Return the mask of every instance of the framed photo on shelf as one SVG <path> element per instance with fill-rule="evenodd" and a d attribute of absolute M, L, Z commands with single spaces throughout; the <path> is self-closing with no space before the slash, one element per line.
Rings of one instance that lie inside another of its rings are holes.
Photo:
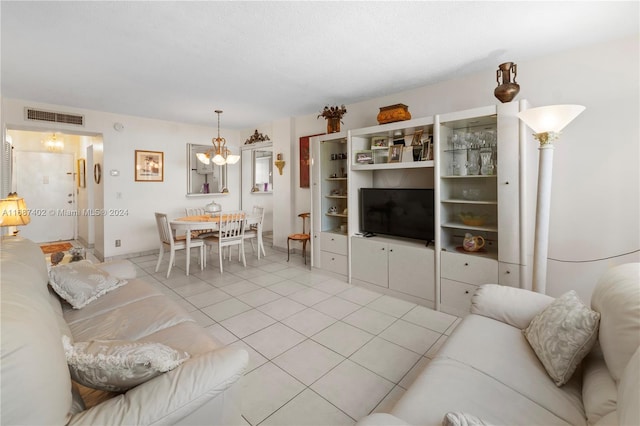
<path fill-rule="evenodd" d="M 77 160 L 77 184 L 79 188 L 85 188 L 86 186 L 86 160 L 83 158 Z"/>
<path fill-rule="evenodd" d="M 393 145 L 389 147 L 388 162 L 388 163 L 392 163 L 401 162 L 402 160 L 402 154 L 404 147 L 404 145 Z"/>
<path fill-rule="evenodd" d="M 135 181 L 152 182 L 162 182 L 164 173 L 163 152 L 151 151 L 135 150 Z"/>
<path fill-rule="evenodd" d="M 429 136 L 424 140 L 423 145 L 422 160 L 424 161 L 433 160 L 434 158 L 433 151 L 433 147 L 432 136 Z"/>
<path fill-rule="evenodd" d="M 414 132 L 412 140 L 411 146 L 417 146 L 422 145 L 422 143 L 421 139 L 423 134 L 423 130 L 418 130 Z"/>
<path fill-rule="evenodd" d="M 389 140 L 388 137 L 385 137 L 375 136 L 371 138 L 371 149 L 384 149 L 388 148 L 389 144 Z"/>
<path fill-rule="evenodd" d="M 357 151 L 355 154 L 355 162 L 359 164 L 373 164 L 373 152 L 370 150 L 365 150 L 361 151 Z"/>

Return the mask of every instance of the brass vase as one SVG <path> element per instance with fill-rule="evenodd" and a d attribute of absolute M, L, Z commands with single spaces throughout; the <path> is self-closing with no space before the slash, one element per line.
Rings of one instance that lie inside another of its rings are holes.
<path fill-rule="evenodd" d="M 499 65 L 499 67 L 496 73 L 496 77 L 498 85 L 494 91 L 494 95 L 503 103 L 512 101 L 519 92 L 520 87 L 515 80 L 517 75 L 517 65 L 512 62 L 506 62 Z M 513 82 L 512 79 L 512 72 L 513 74 Z"/>
<path fill-rule="evenodd" d="M 340 132 L 340 118 L 338 117 L 327 117 L 327 133 L 333 133 Z"/>

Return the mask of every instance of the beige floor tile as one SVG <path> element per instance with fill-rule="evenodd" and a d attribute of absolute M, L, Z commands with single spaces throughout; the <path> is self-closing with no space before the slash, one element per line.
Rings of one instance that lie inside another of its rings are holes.
<path fill-rule="evenodd" d="M 292 328 L 308 337 L 312 336 L 336 322 L 334 318 L 315 310 L 311 308 L 307 308 L 281 321 Z"/>
<path fill-rule="evenodd" d="M 201 311 L 216 321 L 219 322 L 236 315 L 251 309 L 251 307 L 237 299 L 231 298 L 206 307 L 201 309 Z"/>
<path fill-rule="evenodd" d="M 373 335 L 343 322 L 337 322 L 311 337 L 312 339 L 321 344 L 346 357 L 349 357 L 366 343 L 374 337 Z"/>
<path fill-rule="evenodd" d="M 285 280 L 287 281 L 282 281 L 267 287 L 268 289 L 277 293 L 284 296 L 287 296 L 293 293 L 306 289 L 307 287 L 302 284 L 289 280 Z"/>
<path fill-rule="evenodd" d="M 369 414 L 389 392 L 395 386 L 391 382 L 349 360 L 345 360 L 311 386 L 314 391 L 354 419 L 359 419 Z"/>
<path fill-rule="evenodd" d="M 247 343 L 268 359 L 272 359 L 303 341 L 307 338 L 306 337 L 292 329 L 280 323 L 275 323 L 265 328 L 250 335 L 243 339 Z"/>
<path fill-rule="evenodd" d="M 311 340 L 305 340 L 272 360 L 276 364 L 303 383 L 308 386 L 317 380 L 345 359 L 344 357 L 329 349 Z"/>
<path fill-rule="evenodd" d="M 378 336 L 422 355 L 438 340 L 441 334 L 434 331 L 403 320 L 398 320 L 382 332 Z"/>
<path fill-rule="evenodd" d="M 368 369 L 394 383 L 398 383 L 420 358 L 420 355 L 380 338 L 375 337 L 352 355 L 349 359 Z"/>
<path fill-rule="evenodd" d="M 306 289 L 293 293 L 288 296 L 289 298 L 294 300 L 307 306 L 312 306 L 330 297 L 330 295 L 321 291 L 316 290 L 312 288 L 306 288 Z"/>
<path fill-rule="evenodd" d="M 337 294 L 340 297 L 355 303 L 362 305 L 366 305 L 372 302 L 383 295 L 360 287 L 353 287 L 342 292 Z"/>
<path fill-rule="evenodd" d="M 417 306 L 416 304 L 387 295 L 383 295 L 383 296 L 375 300 L 366 306 L 369 308 L 376 310 L 398 318 L 401 317 L 412 309 Z"/>
<path fill-rule="evenodd" d="M 443 333 L 453 324 L 457 317 L 441 312 L 430 309 L 423 306 L 417 306 L 402 317 L 403 321 L 404 320 L 438 332 Z"/>
<path fill-rule="evenodd" d="M 239 382 L 241 389 L 241 410 L 242 414 L 252 425 L 256 425 L 292 399 L 297 395 L 304 390 L 305 386 L 301 383 L 273 364 L 268 362 L 244 376 Z"/>
<path fill-rule="evenodd" d="M 426 357 L 422 357 L 407 373 L 398 384 L 400 386 L 405 389 L 408 389 L 418 376 L 427 366 L 431 360 Z"/>
<path fill-rule="evenodd" d="M 230 298 L 230 295 L 216 288 L 213 288 L 202 293 L 192 296 L 187 297 L 186 299 L 197 308 L 202 308 L 222 301 Z"/>
<path fill-rule="evenodd" d="M 403 396 L 406 390 L 398 386 L 395 386 L 380 403 L 376 407 L 373 411 L 375 413 L 389 413 L 398 400 Z"/>
<path fill-rule="evenodd" d="M 355 424 L 355 420 L 350 417 L 310 389 L 306 389 L 260 424 L 260 426 L 349 426 Z"/>
<path fill-rule="evenodd" d="M 361 308 L 361 306 L 347 300 L 335 296 L 327 299 L 313 306 L 313 308 L 330 316 L 337 319 L 341 319 L 357 310 Z"/>
<path fill-rule="evenodd" d="M 362 306 L 362 308 L 354 312 L 343 319 L 344 322 L 376 335 L 382 332 L 394 322 L 398 319 L 394 317 Z"/>
<path fill-rule="evenodd" d="M 265 288 L 259 288 L 259 289 L 242 294 L 236 297 L 243 302 L 253 307 L 257 307 L 281 298 L 280 295 Z"/>
<path fill-rule="evenodd" d="M 306 306 L 285 297 L 281 298 L 273 301 L 260 306 L 257 309 L 266 314 L 279 321 L 284 319 L 294 314 L 308 308 Z"/>
<path fill-rule="evenodd" d="M 267 327 L 275 322 L 275 320 L 263 313 L 255 309 L 251 309 L 228 319 L 221 321 L 220 324 L 227 329 L 240 338 L 244 338 L 262 329 Z"/>

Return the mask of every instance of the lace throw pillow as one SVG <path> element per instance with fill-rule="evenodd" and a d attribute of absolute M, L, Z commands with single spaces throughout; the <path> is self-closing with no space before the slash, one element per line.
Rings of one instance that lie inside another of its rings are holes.
<path fill-rule="evenodd" d="M 577 296 L 576 292 L 572 290 L 557 298 L 541 312 L 535 316 L 527 328 L 523 332 L 530 345 L 550 376 L 557 386 L 561 386 L 569 380 L 579 364 L 592 348 L 597 339 L 600 314 L 586 307 Z"/>
<path fill-rule="evenodd" d="M 89 342 L 77 342 L 72 345 L 68 336 L 62 336 L 62 342 L 72 379 L 85 386 L 106 391 L 115 392 L 125 391 L 177 367 L 191 357 L 185 352 L 181 352 L 160 343 L 144 342 L 136 342 L 120 340 L 93 340 Z"/>
<path fill-rule="evenodd" d="M 59 296 L 69 303 L 74 309 L 80 309 L 104 294 L 121 286 L 126 284 L 127 280 L 119 279 L 100 269 L 87 260 L 83 260 L 63 265 L 52 267 L 49 273 L 49 282 L 51 286 Z"/>
<path fill-rule="evenodd" d="M 443 419 L 442 426 L 490 426 L 490 424 L 485 422 L 481 419 L 477 417 L 467 413 L 459 412 L 449 412 L 445 414 Z"/>

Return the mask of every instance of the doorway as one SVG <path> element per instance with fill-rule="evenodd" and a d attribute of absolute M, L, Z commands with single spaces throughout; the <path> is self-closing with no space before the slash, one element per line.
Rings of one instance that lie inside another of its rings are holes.
<path fill-rule="evenodd" d="M 99 155 L 102 149 L 102 135 L 93 133 L 64 131 L 44 131 L 32 128 L 8 126 L 6 131 L 12 147 L 7 154 L 11 168 L 9 186 L 3 186 L 4 190 L 16 191 L 20 197 L 24 198 L 28 208 L 31 212 L 31 222 L 26 226 L 20 228 L 20 235 L 36 242 L 43 242 L 67 240 L 77 240 L 87 248 L 93 248 L 95 243 L 95 217 L 84 213 L 95 207 L 94 203 L 101 201 L 95 199 L 96 184 L 91 173 L 94 162 L 94 147 L 98 146 Z M 54 133 L 58 141 L 62 142 L 61 147 L 55 151 L 48 149 L 46 143 Z M 84 179 L 78 179 L 79 164 L 84 166 Z M 79 163 L 79 158 L 86 161 Z"/>
<path fill-rule="evenodd" d="M 30 225 L 20 228 L 20 235 L 37 243 L 70 240 L 76 239 L 76 220 L 77 214 L 75 194 L 75 186 L 74 155 L 67 153 L 19 151 L 14 153 L 13 164 L 13 171 L 14 189 L 27 203 L 31 218 Z"/>

